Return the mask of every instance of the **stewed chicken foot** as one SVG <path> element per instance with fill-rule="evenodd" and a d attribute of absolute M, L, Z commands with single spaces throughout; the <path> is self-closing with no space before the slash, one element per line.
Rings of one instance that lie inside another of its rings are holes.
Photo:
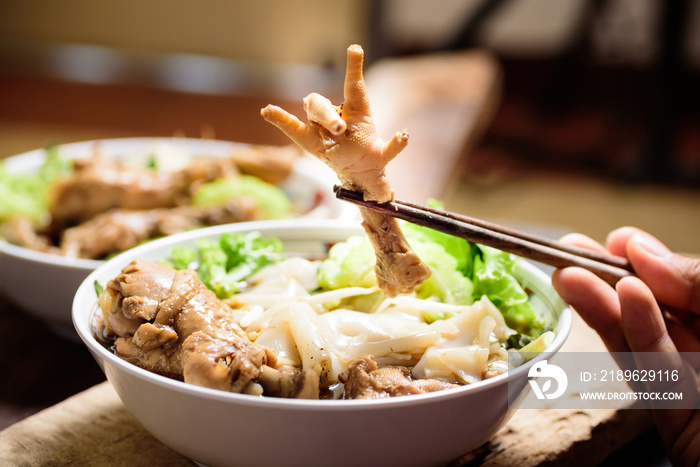
<path fill-rule="evenodd" d="M 344 103 L 340 106 L 335 106 L 327 99 L 313 92 L 304 99 L 304 108 L 307 115 L 308 125 L 278 106 L 270 105 L 262 109 L 261 114 L 267 121 L 275 125 L 303 149 L 328 165 L 334 170 L 344 188 L 362 192 L 364 199 L 382 203 L 394 200 L 394 194 L 386 175 L 386 165 L 398 155 L 407 145 L 409 136 L 405 131 L 396 133 L 387 143 L 378 136 L 372 116 L 363 73 L 364 52 L 359 45 L 351 45 L 347 51 L 347 63 L 344 87 Z M 375 270 L 379 286 L 390 298 L 402 293 L 410 293 L 430 275 L 430 270 L 410 248 L 395 219 L 361 207 L 362 224 L 374 246 L 377 262 Z"/>

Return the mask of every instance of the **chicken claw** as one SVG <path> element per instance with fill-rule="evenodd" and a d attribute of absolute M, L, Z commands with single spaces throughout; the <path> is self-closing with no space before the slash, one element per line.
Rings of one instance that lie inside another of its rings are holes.
<path fill-rule="evenodd" d="M 406 131 L 398 132 L 388 141 L 384 141 L 378 136 L 372 116 L 363 73 L 364 52 L 359 45 L 351 45 L 347 50 L 347 61 L 344 88 L 344 103 L 340 106 L 334 106 L 327 98 L 315 93 L 309 94 L 303 101 L 308 123 L 303 122 L 279 107 L 270 104 L 260 111 L 264 119 L 276 126 L 305 151 L 329 165 L 337 175 L 344 188 L 361 192 L 364 199 L 381 203 L 394 200 L 394 192 L 387 178 L 385 168 L 408 144 L 409 135 Z M 409 247 L 396 219 L 361 207 L 364 227 L 376 252 L 377 263 L 375 270 L 379 286 L 388 296 L 393 297 L 400 293 L 410 293 L 430 275 L 430 270 Z"/>

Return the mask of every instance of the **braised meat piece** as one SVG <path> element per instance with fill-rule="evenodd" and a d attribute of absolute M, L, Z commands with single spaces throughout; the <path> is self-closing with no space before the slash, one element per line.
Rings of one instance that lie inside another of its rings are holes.
<path fill-rule="evenodd" d="M 120 275 L 108 282 L 99 299 L 107 332 L 116 338 L 115 349 L 117 355 L 146 369 L 170 376 L 181 377 L 186 382 L 202 386 L 236 392 L 259 393 L 263 387 L 273 396 L 283 395 L 287 397 L 318 397 L 318 378 L 309 373 L 277 369 L 277 359 L 272 351 L 251 341 L 233 318 L 230 308 L 218 299 L 196 276 L 196 272 L 189 270 L 179 271 L 160 265 L 142 261 L 134 261 L 123 269 Z"/>
<path fill-rule="evenodd" d="M 245 146 L 233 152 L 230 157 L 242 174 L 255 176 L 268 183 L 278 185 L 288 178 L 292 171 L 295 160 L 303 154 L 299 147 L 293 144 L 278 147 L 272 146 L 263 146 L 257 145 Z"/>
<path fill-rule="evenodd" d="M 14 217 L 9 220 L 0 224 L 0 238 L 6 239 L 9 243 L 37 251 L 55 254 L 60 254 L 58 248 L 51 244 L 49 237 L 38 233 L 35 224 L 31 219 L 24 217 Z"/>
<path fill-rule="evenodd" d="M 99 215 L 75 227 L 69 228 L 64 232 L 59 253 L 64 256 L 97 259 L 113 253 L 127 250 L 148 239 L 170 235 L 199 227 L 258 220 L 260 214 L 257 204 L 248 198 L 230 200 L 221 206 L 204 207 L 186 206 L 148 210 L 136 210 L 116 209 Z"/>
<path fill-rule="evenodd" d="M 264 366 L 262 371 L 261 382 L 266 394 L 273 394 L 285 398 L 296 398 L 317 399 L 319 396 L 319 379 L 317 374 L 313 370 L 300 372 L 295 368 L 282 366 L 276 369 L 269 366 Z"/>
<path fill-rule="evenodd" d="M 228 157 L 217 157 L 195 158 L 188 166 L 176 171 L 143 170 L 129 166 L 122 162 L 101 155 L 98 148 L 91 157 L 74 161 L 74 171 L 54 182 L 49 194 L 50 213 L 55 230 L 71 225 L 79 224 L 111 209 L 147 210 L 188 204 L 191 194 L 199 185 L 221 178 L 233 177 L 242 173 L 256 176 L 269 183 L 278 184 L 288 177 L 292 171 L 294 162 L 302 152 L 294 145 L 284 147 L 244 145 L 234 150 Z"/>
<path fill-rule="evenodd" d="M 130 248 L 148 239 L 169 235 L 198 227 L 257 220 L 261 218 L 261 212 L 254 200 L 243 198 L 231 199 L 224 206 L 206 207 L 191 206 L 192 196 L 201 185 L 218 179 L 235 177 L 241 174 L 251 175 L 271 184 L 280 185 L 293 171 L 295 160 L 303 154 L 298 146 L 291 144 L 286 146 L 238 145 L 226 157 L 195 157 L 185 166 L 176 170 L 155 170 L 130 164 L 128 158 L 113 158 L 102 155 L 98 144 L 90 157 L 73 160 L 73 172 L 55 180 L 48 192 L 50 225 L 42 225 L 28 218 L 17 217 L 0 224 L 0 236 L 17 245 L 34 250 L 63 256 L 96 259 Z"/>
<path fill-rule="evenodd" d="M 185 196 L 186 188 L 172 173 L 148 170 L 138 170 L 101 156 L 97 150 L 92 157 L 74 161 L 74 169 L 69 175 L 59 178 L 52 186 L 49 192 L 49 207 L 54 231 L 60 231 L 66 226 L 78 224 L 90 219 L 96 215 L 115 208 L 139 210 L 176 206 L 181 198 Z"/>
<path fill-rule="evenodd" d="M 116 314 L 120 311 L 126 317 L 132 319 L 141 319 L 145 321 L 154 319 L 160 304 L 170 293 L 176 273 L 174 269 L 157 264 L 140 261 L 134 261 L 122 269 L 122 274 L 108 283 L 106 288 L 107 292 L 113 295 L 117 293 L 121 295 L 121 299 L 113 303 L 121 308 L 109 308 L 109 314 Z"/>
<path fill-rule="evenodd" d="M 355 399 L 382 398 L 431 392 L 458 387 L 458 385 L 433 379 L 413 380 L 409 378 L 410 373 L 407 368 L 397 367 L 385 367 L 379 368 L 372 356 L 364 356 L 351 363 L 339 376 L 340 381 L 344 383 L 346 398 Z"/>
<path fill-rule="evenodd" d="M 262 116 L 281 130 L 303 149 L 327 164 L 334 170 L 343 186 L 348 189 L 361 191 L 365 200 L 387 202 L 394 199 L 394 193 L 386 176 L 385 167 L 408 144 L 408 133 L 399 131 L 387 143 L 378 136 L 371 113 L 370 106 L 363 75 L 363 63 L 364 53 L 360 45 L 351 45 L 347 51 L 347 64 L 344 87 L 344 103 L 338 107 L 322 96 L 312 93 L 303 100 L 309 123 L 305 123 L 277 106 L 269 105 L 261 111 Z M 363 226 L 372 241 L 377 257 L 376 275 L 379 287 L 390 297 L 403 293 L 410 293 L 430 275 L 430 270 L 409 247 L 396 219 L 382 214 L 373 213 L 365 208 L 360 208 L 363 219 Z"/>

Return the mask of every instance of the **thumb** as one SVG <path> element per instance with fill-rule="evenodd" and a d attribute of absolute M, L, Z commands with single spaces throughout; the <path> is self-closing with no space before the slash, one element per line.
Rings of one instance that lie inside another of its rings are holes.
<path fill-rule="evenodd" d="M 627 244 L 626 251 L 629 260 L 638 276 L 649 288 L 660 302 L 672 307 L 700 313 L 700 259 L 694 259 L 671 252 L 668 248 L 655 238 L 647 234 L 640 233 L 633 236 Z"/>

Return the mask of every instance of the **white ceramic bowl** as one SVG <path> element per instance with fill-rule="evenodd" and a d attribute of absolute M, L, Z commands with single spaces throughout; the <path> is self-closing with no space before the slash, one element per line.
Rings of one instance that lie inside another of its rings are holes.
<path fill-rule="evenodd" d="M 219 236 L 222 232 L 258 230 L 265 235 L 280 238 L 288 251 L 323 253 L 328 243 L 338 241 L 360 232 L 356 223 L 298 220 L 293 222 L 273 221 L 214 227 L 172 236 L 128 251 L 100 266 L 79 287 L 73 306 L 73 320 L 78 333 L 99 364 L 126 407 L 150 433 L 166 445 L 199 463 L 210 466 L 255 465 L 411 466 L 443 465 L 478 447 L 489 439 L 508 421 L 516 406 L 529 389 L 527 371 L 534 362 L 552 356 L 567 338 L 571 325 L 571 312 L 561 301 L 553 289 L 548 276 L 532 264 L 523 262 L 518 274 L 523 283 L 550 304 L 557 323 L 555 341 L 538 357 L 508 373 L 468 386 L 433 393 L 374 400 L 294 400 L 243 395 L 195 386 L 154 374 L 124 361 L 102 346 L 93 336 L 90 319 L 97 310 L 95 279 L 102 284 L 119 274 L 121 268 L 135 258 L 159 262 L 174 245 L 193 245 L 198 238 Z"/>
<path fill-rule="evenodd" d="M 71 304 L 77 288 L 85 277 L 104 261 L 81 259 L 69 259 L 16 246 L 0 239 L 0 292 L 16 305 L 44 321 L 59 334 L 69 338 L 77 339 L 70 318 Z M 320 218 L 348 218 L 357 215 L 357 209 L 353 206 L 335 199 L 331 188 L 338 178 L 324 164 L 309 158 L 299 158 L 294 165 L 292 173 L 282 186 L 298 210 L 306 213 L 303 217 Z M 156 148 L 169 157 L 176 157 L 182 153 L 217 156 L 226 156 L 238 143 L 220 141 L 182 138 L 125 138 L 117 139 L 99 140 L 100 150 L 106 155 L 144 157 Z M 4 159 L 8 171 L 15 173 L 31 173 L 37 171 L 45 159 L 45 150 L 37 150 Z M 96 140 L 62 145 L 60 149 L 61 154 L 71 158 L 87 157 L 93 152 Z"/>

